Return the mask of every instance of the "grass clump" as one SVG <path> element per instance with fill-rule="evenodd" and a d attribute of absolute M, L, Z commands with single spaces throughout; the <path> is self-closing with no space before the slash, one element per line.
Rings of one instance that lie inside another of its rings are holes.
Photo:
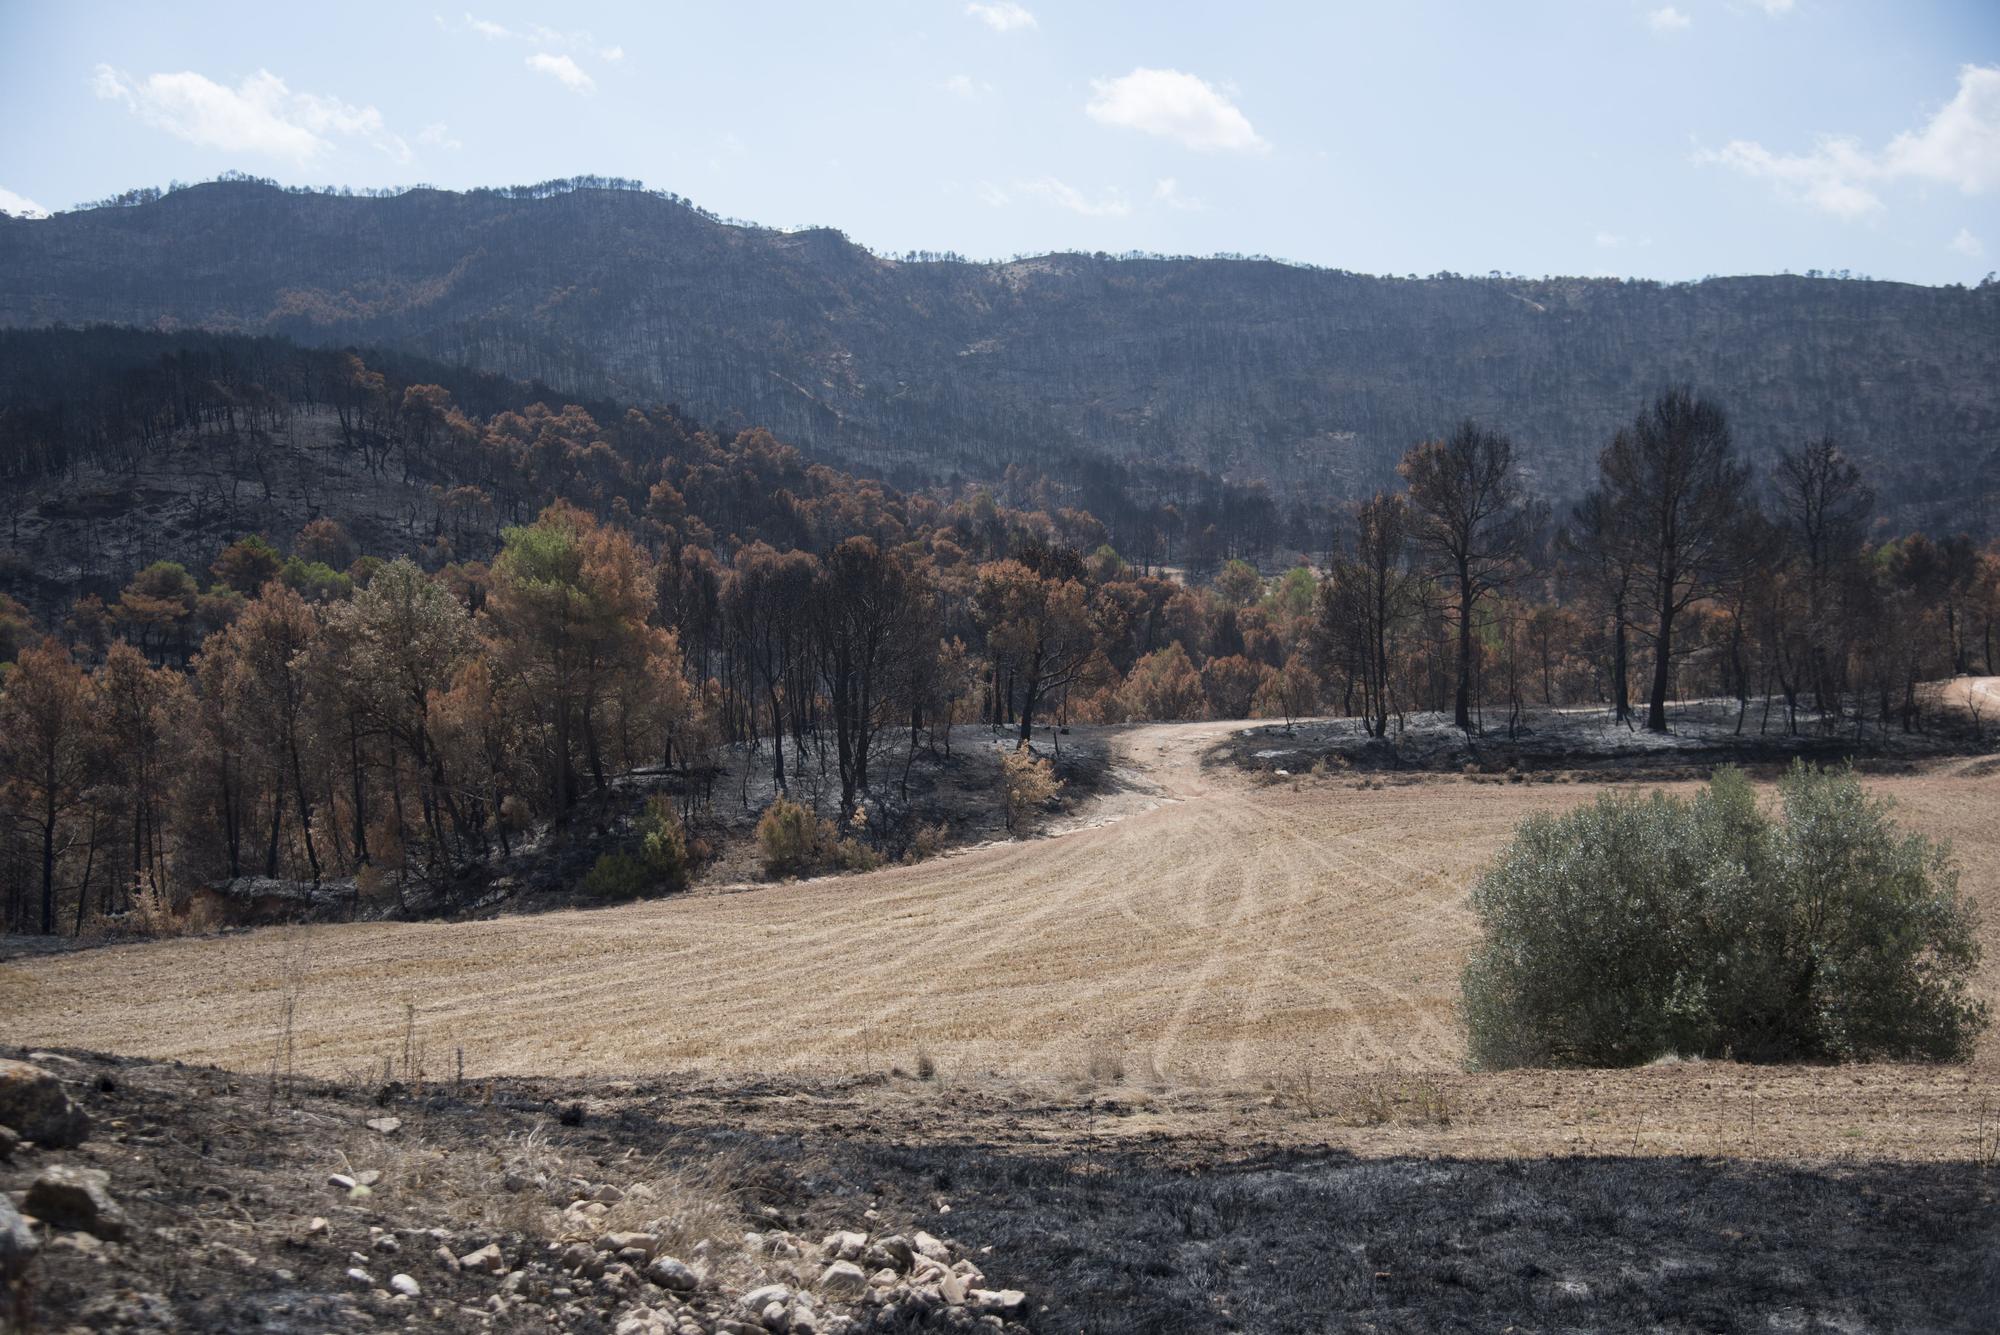
<path fill-rule="evenodd" d="M 1607 795 L 1576 811 L 1531 816 L 1472 891 L 1485 935 L 1462 976 L 1463 1009 L 1473 1060 L 1481 1066 L 1642 1064 L 1669 1053 L 1755 1061 L 1900 1059 L 1965 1060 L 1988 1019 L 1987 1006 L 1968 991 L 1980 957 L 1975 909 L 1960 893 L 1949 847 L 1896 827 L 1887 801 L 1868 796 L 1852 770 L 1824 771 L 1797 763 L 1779 784 L 1778 811 L 1767 815 L 1741 771 L 1723 770 L 1695 797 Z"/>

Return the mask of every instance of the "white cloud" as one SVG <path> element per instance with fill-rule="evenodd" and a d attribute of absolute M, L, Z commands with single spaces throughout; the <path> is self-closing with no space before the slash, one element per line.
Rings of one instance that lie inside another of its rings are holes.
<path fill-rule="evenodd" d="M 981 202 L 990 207 L 998 208 L 1007 206 L 1011 201 L 1011 196 L 1003 189 L 990 181 L 981 180 L 976 188 L 976 192 Z"/>
<path fill-rule="evenodd" d="M 461 141 L 450 133 L 448 126 L 441 121 L 426 125 L 417 136 L 417 141 L 421 144 L 453 151 L 461 150 L 463 146 Z"/>
<path fill-rule="evenodd" d="M 1015 183 L 1019 193 L 1087 217 L 1115 217 L 1128 215 L 1131 211 L 1130 205 L 1115 191 L 1107 192 L 1094 202 L 1074 188 L 1056 178 L 1046 176 L 1037 179 Z"/>
<path fill-rule="evenodd" d="M 1866 217 L 1887 207 L 1877 190 L 1902 181 L 1950 186 L 1972 196 L 2000 186 L 2000 67 L 1962 66 L 1956 95 L 1920 128 L 1899 134 L 1881 152 L 1871 152 L 1850 137 L 1822 136 L 1806 154 L 1776 154 L 1755 141 L 1733 140 L 1720 150 L 1700 150 L 1694 157 L 1698 163 L 1723 165 L 1746 175 L 1770 180 L 1784 193 L 1845 220 Z"/>
<path fill-rule="evenodd" d="M 1178 211 L 1202 211 L 1206 209 L 1205 202 L 1199 198 L 1187 195 L 1181 191 L 1176 178 L 1166 177 L 1156 181 L 1153 193 L 1154 202 Z"/>
<path fill-rule="evenodd" d="M 1684 30 L 1691 26 L 1692 19 L 1674 6 L 1669 5 L 1649 12 L 1646 19 L 1648 25 L 1656 35 Z"/>
<path fill-rule="evenodd" d="M 573 51 L 593 56 L 611 65 L 624 61 L 626 54 L 621 44 L 602 45 L 591 31 L 584 29 L 565 32 L 537 23 L 528 24 L 524 29 L 517 30 L 500 23 L 479 18 L 467 11 L 458 27 L 493 41 L 519 41 L 542 48 Z M 437 22 L 440 28 L 449 31 L 455 27 L 438 15 Z"/>
<path fill-rule="evenodd" d="M 995 32 L 1005 32 L 1038 28 L 1038 22 L 1032 13 L 1014 0 L 994 0 L 990 3 L 984 3 L 975 0 L 967 4 L 965 13 L 979 19 Z"/>
<path fill-rule="evenodd" d="M 1983 258 L 1986 253 L 1984 243 L 1967 228 L 1961 228 L 1949 244 L 1951 250 L 1961 255 L 1975 259 Z M 0 207 L 4 207 L 6 201 L 0 198 Z M 0 191 L 0 196 L 4 196 L 5 192 Z"/>
<path fill-rule="evenodd" d="M 2000 66 L 1985 67 L 1970 65 L 1961 67 L 1957 94 L 1923 128 L 1896 136 L 1884 154 L 1884 168 L 1890 176 L 1904 176 L 1954 186 L 1966 194 L 1977 194 L 2000 185 Z"/>
<path fill-rule="evenodd" d="M 1139 68 L 1117 79 L 1093 80 L 1094 96 L 1084 110 L 1101 124 L 1137 130 L 1175 140 L 1191 149 L 1268 153 L 1270 144 L 1258 135 L 1247 118 L 1222 92 L 1199 77 L 1176 70 Z"/>
<path fill-rule="evenodd" d="M 35 201 L 5 188 L 0 188 L 0 213 L 29 218 L 41 218 L 49 216 L 50 211 Z"/>
<path fill-rule="evenodd" d="M 1850 220 L 1872 214 L 1884 208 L 1881 198 L 1861 182 L 1878 174 L 1865 152 L 1852 140 L 1822 136 L 1810 153 L 1799 155 L 1778 155 L 1752 141 L 1732 141 L 1719 151 L 1703 150 L 1695 155 L 1698 162 L 1726 166 L 1742 174 L 1774 181 L 1782 192 L 1832 215 Z"/>
<path fill-rule="evenodd" d="M 1795 0 L 1753 0 L 1766 14 L 1776 17 L 1791 12 L 1795 6 Z"/>
<path fill-rule="evenodd" d="M 573 91 L 583 94 L 589 94 L 595 90 L 595 80 L 568 55 L 554 54 L 543 51 L 529 56 L 526 60 L 527 67 L 554 78 Z"/>
<path fill-rule="evenodd" d="M 976 80 L 966 74 L 961 73 L 950 76 L 938 85 L 941 90 L 962 98 L 971 99 L 993 91 L 993 86 L 988 82 Z"/>
<path fill-rule="evenodd" d="M 106 64 L 97 65 L 91 85 L 99 98 L 121 102 L 147 123 L 194 144 L 233 152 L 252 152 L 301 164 L 313 162 L 334 148 L 333 136 L 363 141 L 402 165 L 415 160 L 407 141 L 387 129 L 378 110 L 319 95 L 292 91 L 281 78 L 262 69 L 230 89 L 194 72 L 154 73 L 139 81 Z"/>

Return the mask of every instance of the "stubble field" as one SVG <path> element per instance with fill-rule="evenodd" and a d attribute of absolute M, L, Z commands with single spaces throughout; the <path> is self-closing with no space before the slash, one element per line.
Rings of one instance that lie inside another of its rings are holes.
<path fill-rule="evenodd" d="M 207 1063 L 257 1074 L 288 1058 L 302 1074 L 363 1078 L 419 1046 L 431 1075 L 495 1076 L 634 1077 L 669 1072 L 804 1079 L 931 1067 L 958 1089 L 1110 1088 L 1127 1102 L 1121 1135 L 1168 1128 L 1395 1153 L 1720 1153 L 1759 1157 L 1954 1159 L 1982 1153 L 2000 1116 L 2000 1046 L 1989 1037 L 1970 1067 L 1753 1068 L 1696 1062 L 1631 1072 L 1466 1074 L 1455 1010 L 1457 970 L 1477 931 L 1464 892 L 1523 815 L 1591 799 L 1597 785 L 1429 778 L 1366 788 L 1350 777 L 1257 784 L 1199 761 L 1230 724 L 1139 727 L 1115 739 L 1124 786 L 1054 837 L 991 846 L 858 877 L 739 889 L 619 908 L 459 923 L 327 925 L 117 947 L 0 965 L 0 1007 L 17 1042 Z M 1962 760 L 1871 780 L 1911 826 L 1954 841 L 1968 891 L 1985 909 L 1986 994 L 2000 987 L 2000 778 L 1991 762 Z"/>

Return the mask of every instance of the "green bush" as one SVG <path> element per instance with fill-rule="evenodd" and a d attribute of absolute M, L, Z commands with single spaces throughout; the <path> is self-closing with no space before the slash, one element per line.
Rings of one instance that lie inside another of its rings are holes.
<path fill-rule="evenodd" d="M 584 879 L 582 888 L 592 897 L 609 900 L 627 900 L 636 898 L 645 892 L 650 882 L 648 871 L 639 860 L 624 852 L 609 852 L 600 856 Z"/>
<path fill-rule="evenodd" d="M 693 862 L 685 829 L 670 799 L 657 795 L 649 798 L 639 824 L 640 840 L 639 860 L 654 885 L 673 891 L 684 889 L 689 881 Z"/>
<path fill-rule="evenodd" d="M 1824 772 L 1798 765 L 1780 782 L 1777 818 L 1760 811 L 1750 783 L 1739 771 L 1723 770 L 1694 798 L 1607 796 L 1580 810 L 1530 817 L 1472 892 L 1485 934 L 1463 976 L 1463 1006 L 1473 1060 L 1482 1066 L 1638 1064 L 1668 1054 L 1760 1061 L 1891 1058 L 1964 1060 L 1987 1021 L 1987 1007 L 1967 992 L 1980 956 L 1974 908 L 1960 894 L 1948 848 L 1896 828 L 1886 801 L 1869 797 L 1852 771 Z"/>
<path fill-rule="evenodd" d="M 810 809 L 780 794 L 760 816 L 755 832 L 767 875 L 781 875 L 810 870 L 819 864 L 826 842 L 823 825 Z"/>

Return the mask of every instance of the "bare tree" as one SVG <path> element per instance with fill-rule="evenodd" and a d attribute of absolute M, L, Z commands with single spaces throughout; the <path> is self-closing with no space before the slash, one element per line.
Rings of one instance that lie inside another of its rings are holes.
<path fill-rule="evenodd" d="M 1414 580 L 1407 567 L 1411 509 L 1402 494 L 1379 493 L 1355 508 L 1355 532 L 1351 553 L 1339 553 L 1321 590 L 1318 609 L 1321 639 L 1330 660 L 1343 662 L 1362 682 L 1364 726 L 1372 736 L 1384 736 L 1391 705 L 1389 644 L 1412 609 Z"/>
<path fill-rule="evenodd" d="M 1414 511 L 1413 535 L 1433 556 L 1433 574 L 1451 583 L 1456 595 L 1458 658 L 1454 716 L 1457 726 L 1469 732 L 1474 612 L 1479 601 L 1503 581 L 1510 566 L 1524 555 L 1534 523 L 1524 498 L 1510 439 L 1467 420 L 1444 439 L 1419 444 L 1407 454 L 1398 469 L 1407 482 Z"/>
<path fill-rule="evenodd" d="M 1683 386 L 1664 390 L 1599 457 L 1604 490 L 1619 514 L 1631 522 L 1639 586 L 1649 597 L 1655 658 L 1647 715 L 1648 731 L 1667 731 L 1665 704 L 1671 673 L 1675 620 L 1688 606 L 1714 589 L 1740 554 L 1732 539 L 1733 525 L 1746 505 L 1747 468 L 1736 461 L 1726 416 L 1719 407 Z"/>
<path fill-rule="evenodd" d="M 1835 670 L 1845 657 L 1836 644 L 1845 631 L 1844 594 L 1849 568 L 1860 550 L 1875 500 L 1857 468 L 1830 438 L 1822 437 L 1782 453 L 1773 471 L 1779 526 L 1802 585 L 1807 666 L 1816 707 L 1824 714 L 1831 699 L 1837 710 L 1841 686 Z"/>
<path fill-rule="evenodd" d="M 1617 721 L 1624 724 L 1631 715 L 1629 680 L 1629 648 L 1634 582 L 1637 572 L 1636 526 L 1603 487 L 1593 489 L 1573 508 L 1570 520 L 1557 537 L 1560 548 L 1577 558 L 1576 566 L 1593 601 L 1599 604 L 1612 629 L 1611 688 Z"/>

